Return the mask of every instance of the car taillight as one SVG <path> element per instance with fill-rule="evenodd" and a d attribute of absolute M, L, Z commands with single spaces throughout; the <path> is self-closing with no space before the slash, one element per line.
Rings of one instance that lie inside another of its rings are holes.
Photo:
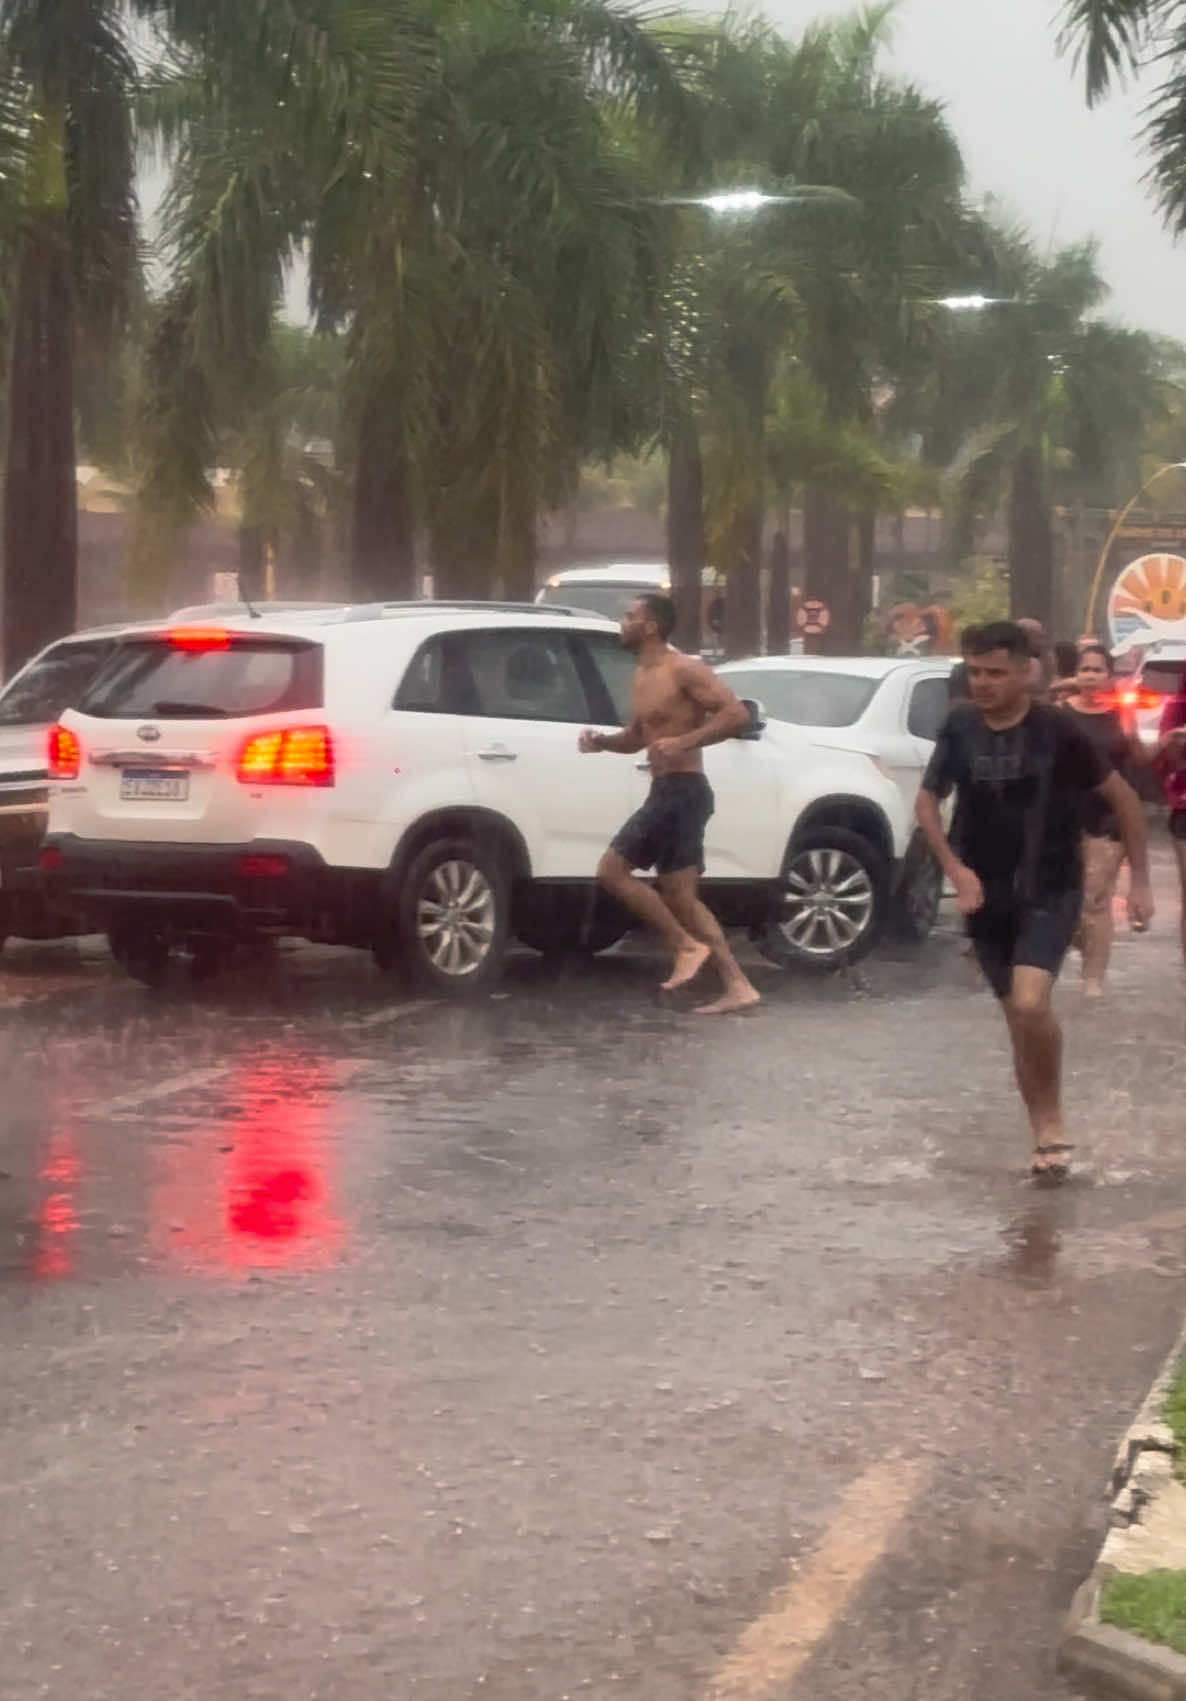
<path fill-rule="evenodd" d="M 197 627 L 176 627 L 167 632 L 167 640 L 172 648 L 189 653 L 198 653 L 210 651 L 224 651 L 230 648 L 230 633 L 224 629 Z"/>
<path fill-rule="evenodd" d="M 1150 713 L 1163 706 L 1163 698 L 1160 693 L 1146 688 L 1126 687 L 1117 692 L 1117 704 L 1123 709 L 1139 712 Z"/>
<path fill-rule="evenodd" d="M 65 867 L 65 856 L 62 850 L 55 846 L 46 846 L 39 851 L 39 868 L 44 873 L 58 873 Z"/>
<path fill-rule="evenodd" d="M 69 729 L 59 724 L 52 727 L 48 736 L 48 766 L 49 778 L 57 780 L 78 779 L 81 763 L 81 747 L 77 736 Z"/>
<path fill-rule="evenodd" d="M 333 741 L 328 728 L 315 726 L 291 728 L 260 734 L 250 738 L 241 751 L 237 767 L 237 778 L 245 784 L 329 787 L 335 780 Z"/>

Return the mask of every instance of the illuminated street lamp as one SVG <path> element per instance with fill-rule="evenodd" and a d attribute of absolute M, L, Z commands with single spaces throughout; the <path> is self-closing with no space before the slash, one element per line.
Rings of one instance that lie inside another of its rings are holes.
<path fill-rule="evenodd" d="M 1021 297 L 990 297 L 980 294 L 969 294 L 939 298 L 931 298 L 931 304 L 943 307 L 954 312 L 980 312 L 991 306 L 1020 304 Z"/>
<path fill-rule="evenodd" d="M 769 194 L 755 188 L 742 188 L 696 195 L 661 197 L 656 198 L 657 204 L 703 208 L 718 217 L 736 217 L 753 215 L 769 207 L 823 202 L 852 204 L 854 198 L 845 191 L 833 187 L 812 185 Z"/>

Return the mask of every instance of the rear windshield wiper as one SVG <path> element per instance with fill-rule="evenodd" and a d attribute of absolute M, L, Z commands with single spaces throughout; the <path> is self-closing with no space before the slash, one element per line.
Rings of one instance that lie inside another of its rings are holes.
<path fill-rule="evenodd" d="M 170 700 L 163 700 L 155 703 L 151 712 L 158 717 L 189 718 L 198 719 L 227 718 L 229 712 L 223 708 L 205 704 Z"/>

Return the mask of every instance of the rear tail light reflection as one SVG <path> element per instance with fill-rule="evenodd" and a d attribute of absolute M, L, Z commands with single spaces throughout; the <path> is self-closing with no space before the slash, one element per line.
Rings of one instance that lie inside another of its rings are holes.
<path fill-rule="evenodd" d="M 237 777 L 242 784 L 332 787 L 335 779 L 334 750 L 331 734 L 326 727 L 311 726 L 272 731 L 254 736 L 242 747 L 237 766 Z"/>

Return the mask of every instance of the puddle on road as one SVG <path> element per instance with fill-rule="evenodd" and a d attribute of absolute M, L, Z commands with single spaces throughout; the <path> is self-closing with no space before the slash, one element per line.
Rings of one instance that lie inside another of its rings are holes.
<path fill-rule="evenodd" d="M 278 1056 L 241 1065 L 209 1097 L 209 1113 L 167 1105 L 89 1122 L 82 1110 L 67 1118 L 55 1112 L 52 1094 L 9 1135 L 16 1154 L 0 1178 L 0 1278 L 42 1284 L 99 1277 L 151 1266 L 243 1278 L 255 1272 L 304 1272 L 331 1267 L 346 1252 L 347 1228 L 336 1198 L 337 1152 L 343 1130 L 342 1089 L 354 1065 Z"/>

